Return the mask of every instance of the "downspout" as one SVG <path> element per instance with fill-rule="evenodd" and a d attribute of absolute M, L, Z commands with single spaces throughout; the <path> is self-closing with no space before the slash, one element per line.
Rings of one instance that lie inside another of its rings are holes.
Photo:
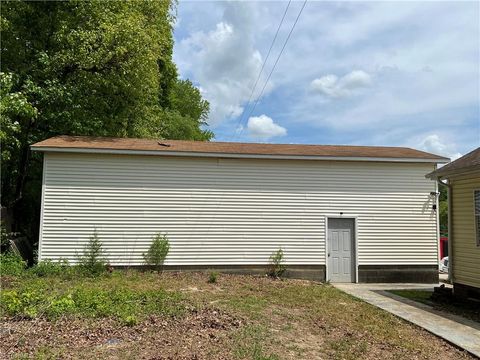
<path fill-rule="evenodd" d="M 453 265 L 452 267 L 453 259 L 453 236 L 452 215 L 453 211 L 452 204 L 452 191 L 451 184 L 449 184 L 448 179 L 445 183 L 440 180 L 440 178 L 436 178 L 438 183 L 447 187 L 447 205 L 448 207 L 447 212 L 448 244 L 448 280 L 451 284 L 453 281 Z"/>

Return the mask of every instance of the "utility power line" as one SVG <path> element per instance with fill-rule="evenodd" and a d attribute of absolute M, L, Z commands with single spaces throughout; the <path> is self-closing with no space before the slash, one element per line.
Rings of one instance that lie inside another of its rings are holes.
<path fill-rule="evenodd" d="M 273 73 L 286 46 L 304 9 L 308 0 L 305 0 L 300 10 L 290 31 L 285 41 L 281 50 L 278 55 L 276 60 L 266 80 L 258 97 L 257 97 L 255 102 L 251 110 L 246 118 L 249 119 L 256 107 L 265 89 L 272 74 Z M 243 130 L 243 127 L 240 127 L 239 131 L 237 135 L 241 134 Z M 243 115 L 242 118 L 243 120 Z"/>
<path fill-rule="evenodd" d="M 275 34 L 263 63 L 257 77 L 251 92 L 244 110 L 239 120 L 235 129 L 234 130 L 234 136 L 235 136 L 238 126 L 242 124 L 244 116 L 249 106 L 261 75 L 270 55 L 272 49 L 276 40 L 280 29 L 283 23 L 289 8 L 290 4 L 292 0 L 289 0 Z"/>

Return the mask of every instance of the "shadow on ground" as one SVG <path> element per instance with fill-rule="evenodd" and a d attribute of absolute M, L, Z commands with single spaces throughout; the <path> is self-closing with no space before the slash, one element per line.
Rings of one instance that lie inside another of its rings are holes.
<path fill-rule="evenodd" d="M 410 305 L 433 314 L 459 323 L 477 330 L 480 330 L 480 323 L 476 321 L 466 318 L 460 315 L 454 314 L 447 312 L 449 310 L 445 310 L 435 307 L 437 306 L 441 307 L 440 303 L 439 305 L 432 303 L 432 305 L 427 304 L 400 296 L 391 292 L 387 289 L 385 290 L 372 290 L 372 292 L 388 297 L 405 304 Z M 422 289 L 415 289 L 415 291 L 431 291 L 433 292 L 431 288 L 426 288 Z"/>

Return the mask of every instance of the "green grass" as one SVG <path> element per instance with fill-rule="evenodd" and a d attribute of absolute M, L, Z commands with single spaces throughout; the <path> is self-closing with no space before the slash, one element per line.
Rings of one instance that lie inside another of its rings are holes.
<path fill-rule="evenodd" d="M 237 296 L 229 297 L 229 299 L 224 302 L 229 308 L 234 309 L 252 318 L 259 318 L 262 314 L 265 309 L 268 305 L 268 301 L 265 299 L 257 296 L 251 295 L 245 296 Z"/>
<path fill-rule="evenodd" d="M 432 292 L 431 291 L 419 290 L 389 290 L 390 293 L 412 300 L 427 304 L 432 305 L 433 303 L 431 299 Z"/>
<path fill-rule="evenodd" d="M 236 358 L 244 359 L 263 360 L 275 360 L 279 359 L 278 355 L 271 353 L 267 353 L 264 347 L 265 338 L 271 336 L 269 329 L 266 326 L 250 325 L 239 330 L 234 336 L 235 345 L 234 346 L 234 354 Z"/>

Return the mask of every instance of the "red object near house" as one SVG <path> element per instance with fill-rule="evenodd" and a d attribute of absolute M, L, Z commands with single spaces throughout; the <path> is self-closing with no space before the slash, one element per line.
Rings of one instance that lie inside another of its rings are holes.
<path fill-rule="evenodd" d="M 448 256 L 448 237 L 440 237 L 440 244 L 439 242 L 440 248 L 440 259 L 442 259 L 447 256 Z"/>

